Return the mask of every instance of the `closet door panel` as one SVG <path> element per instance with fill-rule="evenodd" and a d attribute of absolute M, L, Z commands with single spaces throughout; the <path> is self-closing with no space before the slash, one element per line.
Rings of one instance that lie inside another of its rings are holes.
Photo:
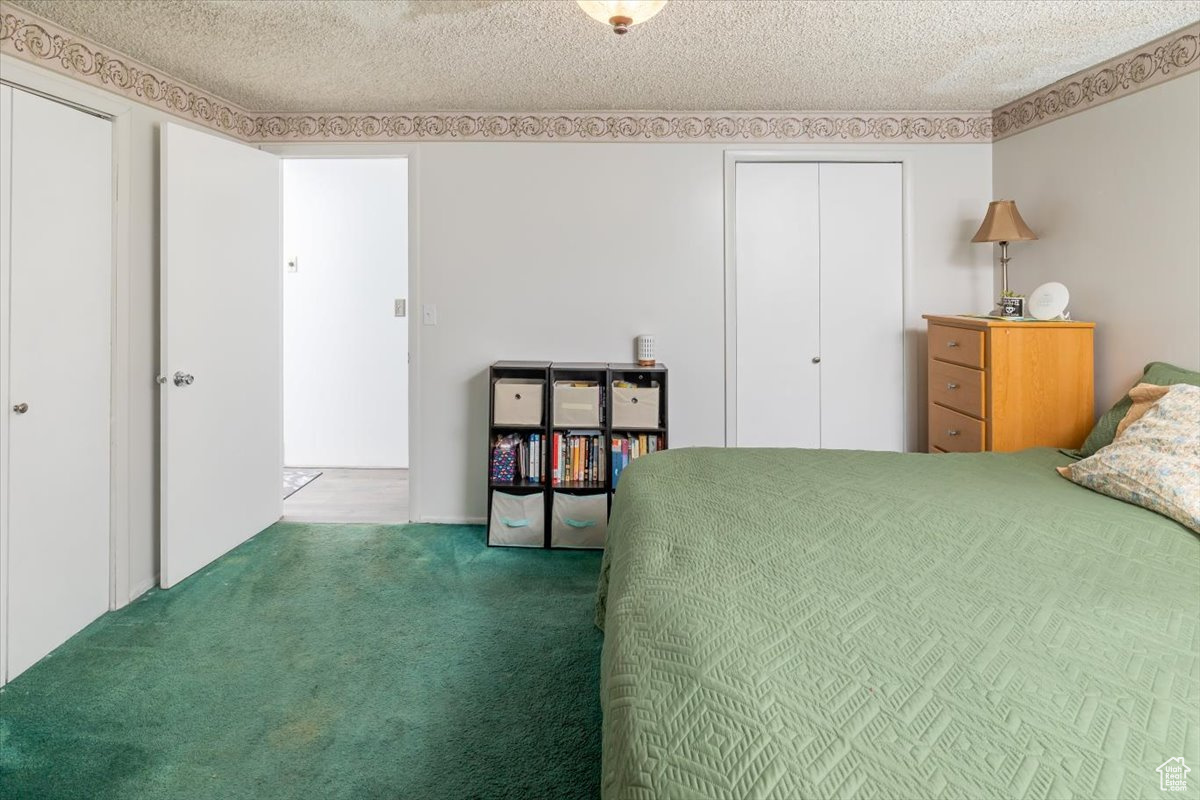
<path fill-rule="evenodd" d="M 820 235 L 821 447 L 833 449 L 903 450 L 903 366 L 902 165 L 897 163 L 820 164 Z"/>
<path fill-rule="evenodd" d="M 820 448 L 820 368 L 811 361 L 820 351 L 820 326 L 819 322 L 820 272 L 818 165 L 796 163 L 741 163 L 736 166 L 735 184 L 736 406 L 736 445 Z"/>
<path fill-rule="evenodd" d="M 110 346 L 112 259 L 112 123 L 20 90 L 12 93 L 10 376 L 8 479 L 9 483 L 8 620 L 8 680 L 17 675 L 108 609 L 109 601 Z M 29 406 L 23 414 L 11 409 L 18 402 Z"/>
<path fill-rule="evenodd" d="M 10 230 L 11 170 L 12 87 L 0 85 L 0 685 L 4 684 L 7 661 L 7 639 L 8 583 L 7 579 L 8 527 L 8 478 L 9 472 L 8 447 L 12 405 L 9 394 L 9 354 L 10 264 L 11 242 Z"/>

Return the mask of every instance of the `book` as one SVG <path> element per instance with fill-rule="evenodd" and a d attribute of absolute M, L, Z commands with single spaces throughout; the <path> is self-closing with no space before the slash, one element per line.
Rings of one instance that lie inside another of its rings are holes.
<path fill-rule="evenodd" d="M 600 431 L 578 431 L 555 432 L 552 442 L 550 481 L 552 485 L 560 485 L 564 483 L 602 483 L 606 477 L 605 468 L 606 459 L 602 444 L 602 435 Z"/>
<path fill-rule="evenodd" d="M 664 437 L 660 434 L 633 434 L 627 435 L 614 436 L 611 441 L 611 477 L 613 488 L 617 487 L 620 475 L 631 462 L 639 458 L 665 449 Z"/>

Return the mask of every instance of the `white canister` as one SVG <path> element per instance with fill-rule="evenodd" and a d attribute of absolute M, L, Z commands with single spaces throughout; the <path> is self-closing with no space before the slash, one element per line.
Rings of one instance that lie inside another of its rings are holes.
<path fill-rule="evenodd" d="M 636 357 L 637 363 L 641 366 L 654 366 L 656 362 L 655 353 L 655 340 L 653 335 L 649 334 L 643 334 L 636 337 Z"/>

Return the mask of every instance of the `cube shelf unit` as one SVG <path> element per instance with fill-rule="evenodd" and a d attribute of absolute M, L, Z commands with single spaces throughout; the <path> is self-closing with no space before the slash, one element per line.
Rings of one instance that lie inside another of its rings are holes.
<path fill-rule="evenodd" d="M 668 369 L 663 363 L 648 367 L 630 363 L 526 361 L 497 361 L 490 366 L 489 377 L 487 477 L 488 546 L 519 546 L 561 549 L 601 549 L 602 545 L 563 545 L 554 543 L 555 496 L 590 497 L 603 496 L 605 517 L 610 510 L 615 489 L 612 478 L 611 443 L 614 437 L 648 435 L 661 437 L 661 449 L 668 448 Z M 600 433 L 604 462 L 602 480 L 551 482 L 552 455 L 549 451 L 554 434 L 570 431 L 596 431 Z M 509 434 L 541 435 L 544 480 L 494 480 L 492 473 L 492 450 L 497 437 Z M 518 545 L 494 541 L 492 537 L 495 494 L 499 491 L 506 495 L 526 498 L 530 508 L 536 503 L 540 519 L 530 520 L 533 530 L 540 526 L 543 531 L 540 543 L 525 542 Z M 555 425 L 555 382 L 597 383 L 601 388 L 599 425 Z M 540 420 L 523 424 L 496 424 L 496 384 L 500 380 L 540 381 Z M 614 380 L 648 388 L 654 383 L 658 389 L 658 412 L 655 426 L 621 427 L 613 424 Z"/>

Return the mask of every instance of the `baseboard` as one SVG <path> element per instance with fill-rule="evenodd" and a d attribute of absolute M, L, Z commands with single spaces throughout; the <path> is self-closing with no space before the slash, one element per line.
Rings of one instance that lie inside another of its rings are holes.
<path fill-rule="evenodd" d="M 156 575 L 148 580 L 131 588 L 130 596 L 128 602 L 131 603 L 145 593 L 158 585 L 159 577 L 160 576 Z"/>
<path fill-rule="evenodd" d="M 486 517 L 439 517 L 423 516 L 418 520 L 413 521 L 418 523 L 441 524 L 473 524 L 471 525 L 484 524 L 486 521 Z"/>
<path fill-rule="evenodd" d="M 284 465 L 284 469 L 323 470 L 376 470 L 405 471 L 409 470 L 409 466 L 364 466 L 358 465 L 354 466 L 336 465 L 292 465 Z"/>

